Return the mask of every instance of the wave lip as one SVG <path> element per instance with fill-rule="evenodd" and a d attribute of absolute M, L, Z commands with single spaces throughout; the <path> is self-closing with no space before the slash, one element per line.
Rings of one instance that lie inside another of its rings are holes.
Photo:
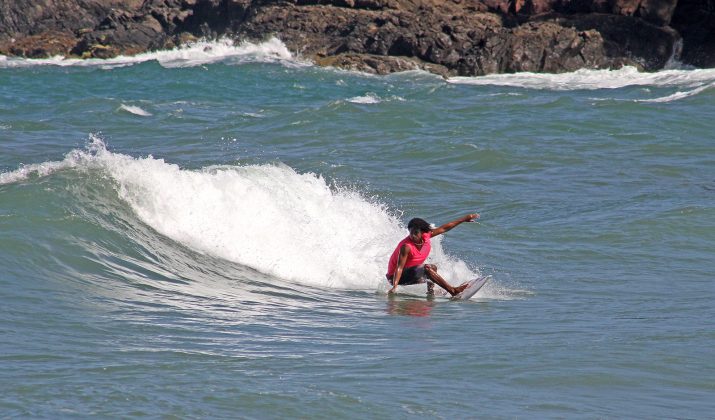
<path fill-rule="evenodd" d="M 140 107 L 131 105 L 122 104 L 118 109 L 138 116 L 141 116 L 146 117 L 154 115 L 147 111 L 146 111 Z"/>
<path fill-rule="evenodd" d="M 76 166 L 76 162 L 70 159 L 66 159 L 62 161 L 53 161 L 36 164 L 21 165 L 21 167 L 14 171 L 0 173 L 0 185 L 5 185 L 17 183 L 31 178 L 32 176 L 43 177 L 47 176 L 58 171 Z"/>
<path fill-rule="evenodd" d="M 169 50 L 163 50 L 144 53 L 133 56 L 120 56 L 108 59 L 89 59 L 67 58 L 59 56 L 43 59 L 29 59 L 0 56 L 0 68 L 18 68 L 40 66 L 82 67 L 97 67 L 108 69 L 133 65 L 151 61 L 156 61 L 165 68 L 193 67 L 220 62 L 227 62 L 233 64 L 241 64 L 253 62 L 262 62 L 266 63 L 281 62 L 301 64 L 277 37 L 273 37 L 261 43 L 254 43 L 246 41 L 236 45 L 232 39 L 224 38 L 214 41 L 202 40 Z"/>
<path fill-rule="evenodd" d="M 651 99 L 646 99 L 636 100 L 636 102 L 649 103 L 666 103 L 681 100 L 689 97 L 694 96 L 702 92 L 715 87 L 715 82 L 701 86 L 697 87 L 689 91 L 679 91 L 667 96 Z"/>

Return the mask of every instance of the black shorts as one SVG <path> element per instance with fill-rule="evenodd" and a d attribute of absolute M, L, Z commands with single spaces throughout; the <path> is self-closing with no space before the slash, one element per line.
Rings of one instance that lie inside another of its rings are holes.
<path fill-rule="evenodd" d="M 420 265 L 418 266 L 408 267 L 403 269 L 402 275 L 399 281 L 399 285 L 411 285 L 424 283 L 428 280 L 425 271 L 425 265 Z M 386 277 L 390 285 L 393 285 L 393 277 Z"/>

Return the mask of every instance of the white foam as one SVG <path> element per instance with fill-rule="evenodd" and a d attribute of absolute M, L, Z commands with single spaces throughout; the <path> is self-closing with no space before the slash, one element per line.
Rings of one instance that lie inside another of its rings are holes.
<path fill-rule="evenodd" d="M 382 100 L 376 94 L 372 93 L 367 93 L 366 95 L 354 97 L 347 99 L 348 102 L 359 104 L 376 104 L 382 102 Z"/>
<path fill-rule="evenodd" d="M 119 109 L 135 115 L 148 117 L 146 116 L 152 116 L 152 114 L 138 106 L 137 106 L 122 104 L 119 108 Z"/>
<path fill-rule="evenodd" d="M 655 103 L 664 103 L 671 102 L 683 99 L 689 97 L 694 96 L 708 89 L 715 87 L 715 83 L 711 83 L 696 88 L 688 91 L 679 91 L 667 96 L 652 99 L 648 99 L 636 100 L 636 102 Z"/>
<path fill-rule="evenodd" d="M 191 67 L 220 62 L 224 62 L 232 64 L 241 64 L 251 62 L 289 62 L 295 64 L 302 64 L 299 60 L 295 59 L 288 49 L 279 39 L 273 37 L 261 43 L 242 42 L 236 45 L 232 39 L 220 39 L 216 41 L 198 41 L 170 50 L 166 50 L 143 53 L 133 56 L 120 56 L 108 59 L 87 59 L 65 58 L 60 56 L 44 59 L 29 59 L 0 56 L 0 68 L 28 67 L 37 66 L 62 66 L 97 67 L 108 69 L 137 64 L 149 61 L 156 61 L 166 68 L 183 67 Z"/>
<path fill-rule="evenodd" d="M 348 102 L 358 104 L 376 104 L 381 103 L 387 101 L 405 101 L 405 99 L 399 96 L 394 95 L 384 98 L 382 98 L 376 94 L 372 92 L 368 92 L 367 94 L 360 96 L 353 97 L 346 100 Z"/>
<path fill-rule="evenodd" d="M 153 157 L 137 158 L 108 151 L 101 140 L 94 136 L 87 150 L 74 150 L 62 161 L 26 166 L 10 173 L 0 174 L 0 181 L 5 184 L 28 178 L 30 172 L 42 176 L 65 168 L 98 169 L 108 174 L 116 183 L 119 197 L 128 203 L 139 218 L 158 232 L 195 250 L 248 266 L 282 279 L 308 285 L 352 289 L 385 290 L 384 274 L 389 256 L 396 245 L 406 235 L 406 231 L 397 218 L 383 205 L 368 199 L 355 190 L 346 188 L 331 188 L 322 176 L 311 173 L 300 173 L 284 165 L 215 166 L 192 171 Z M 462 261 L 457 260 L 444 253 L 439 236 L 433 240 L 433 250 L 429 261 L 440 266 L 440 272 L 452 283 L 464 281 L 476 274 Z"/>
<path fill-rule="evenodd" d="M 502 86 L 552 90 L 583 90 L 616 89 L 631 86 L 682 87 L 698 87 L 704 84 L 715 82 L 715 69 L 672 69 L 649 73 L 639 71 L 633 67 L 625 67 L 618 70 L 579 70 L 574 72 L 558 74 L 534 73 L 499 74 L 477 77 L 455 77 L 448 79 L 449 83 L 489 86 Z"/>

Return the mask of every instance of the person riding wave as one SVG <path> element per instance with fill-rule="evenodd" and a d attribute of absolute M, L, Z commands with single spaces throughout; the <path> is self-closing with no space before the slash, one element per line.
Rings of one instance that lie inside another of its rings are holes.
<path fill-rule="evenodd" d="M 437 273 L 437 266 L 430 264 L 424 264 L 431 250 L 431 238 L 444 233 L 465 222 L 472 222 L 479 218 L 479 214 L 473 213 L 433 229 L 430 224 L 421 218 L 413 218 L 408 224 L 409 235 L 398 243 L 389 260 L 386 278 L 392 287 L 387 293 L 395 293 L 399 284 L 408 285 L 428 283 L 428 294 L 433 294 L 433 283 L 437 284 L 453 296 L 463 291 L 467 284 L 467 282 L 457 287 L 453 287 Z"/>

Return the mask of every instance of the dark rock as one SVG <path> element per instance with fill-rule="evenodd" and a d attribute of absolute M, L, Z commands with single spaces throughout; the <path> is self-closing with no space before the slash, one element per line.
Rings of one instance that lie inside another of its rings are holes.
<path fill-rule="evenodd" d="M 47 31 L 36 35 L 32 35 L 20 38 L 20 39 L 10 43 L 9 47 L 9 51 L 12 55 L 30 58 L 42 58 L 54 56 L 65 56 L 69 54 L 76 40 L 73 35 L 66 32 Z"/>
<path fill-rule="evenodd" d="M 414 70 L 420 69 L 429 71 L 433 73 L 445 76 L 449 73 L 446 67 L 420 61 L 413 58 L 407 57 L 384 56 L 367 54 L 343 53 L 338 55 L 328 56 L 317 56 L 313 58 L 317 65 L 337 67 L 370 73 L 381 74 L 387 74 L 395 72 Z"/>
<path fill-rule="evenodd" d="M 679 0 L 678 4 L 671 23 L 672 27 L 679 31 L 683 39 L 682 53 L 680 58 L 682 62 L 700 67 L 715 67 L 715 0 Z"/>
<path fill-rule="evenodd" d="M 638 11 L 638 16 L 649 22 L 659 25 L 668 25 L 671 20 L 677 4 L 679 0 L 643 0 Z"/>
<path fill-rule="evenodd" d="M 678 32 L 671 28 L 652 25 L 640 19 L 626 16 L 590 14 L 581 16 L 577 19 L 571 18 L 565 18 L 561 19 L 562 24 L 571 26 L 579 30 L 594 30 L 602 36 L 604 41 L 604 53 L 612 57 L 621 57 L 632 65 L 634 64 L 643 70 L 654 71 L 662 68 L 672 57 L 680 38 Z"/>
<path fill-rule="evenodd" d="M 634 65 L 646 70 L 660 69 L 673 54 L 683 33 L 683 60 L 694 64 L 715 65 L 713 0 L 216 0 L 17 0 L 0 4 L 0 53 L 33 57 L 60 54 L 104 58 L 162 48 L 169 48 L 199 37 L 231 36 L 237 39 L 261 40 L 276 35 L 291 49 L 324 65 L 333 65 L 380 73 L 422 68 L 442 74 L 476 75 L 499 72 L 533 71 L 562 72 L 585 68 L 606 68 Z"/>

